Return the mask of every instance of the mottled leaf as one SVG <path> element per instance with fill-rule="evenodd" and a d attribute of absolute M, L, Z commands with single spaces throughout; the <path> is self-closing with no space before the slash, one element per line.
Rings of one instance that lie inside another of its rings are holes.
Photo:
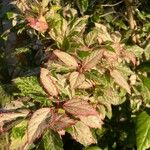
<path fill-rule="evenodd" d="M 46 68 L 41 68 L 40 75 L 40 79 L 41 83 L 48 94 L 52 96 L 58 96 L 59 93 L 58 92 L 55 81 L 53 79 L 49 74 L 49 70 L 45 69 Z"/>
<path fill-rule="evenodd" d="M 97 34 L 98 34 L 97 30 L 93 30 L 87 34 L 85 38 L 85 42 L 88 47 L 93 44 L 94 44 L 97 39 Z"/>
<path fill-rule="evenodd" d="M 78 89 L 89 89 L 89 88 L 93 87 L 94 83 L 93 82 L 89 80 L 85 80 L 82 84 L 78 86 Z"/>
<path fill-rule="evenodd" d="M 96 115 L 94 116 L 78 116 L 83 123 L 88 126 L 92 128 L 101 128 L 103 123 L 102 118 L 100 115 Z"/>
<path fill-rule="evenodd" d="M 89 70 L 96 66 L 102 57 L 103 55 L 104 50 L 102 48 L 101 50 L 97 50 L 92 52 L 83 62 L 82 65 L 82 69 L 85 70 Z"/>
<path fill-rule="evenodd" d="M 42 139 L 43 140 L 44 150 L 63 150 L 63 144 L 62 140 L 57 132 L 55 132 L 49 129 L 44 135 Z"/>
<path fill-rule="evenodd" d="M 67 53 L 65 52 L 63 52 L 59 50 L 54 50 L 56 51 L 53 51 L 56 56 L 66 65 L 69 67 L 76 68 L 78 67 L 78 64 L 74 57 L 73 57 Z"/>
<path fill-rule="evenodd" d="M 142 112 L 138 117 L 137 115 L 136 131 L 136 137 L 137 149 L 140 150 L 145 150 L 149 148 L 150 148 L 150 115 L 147 113 L 146 112 Z"/>
<path fill-rule="evenodd" d="M 49 125 L 50 128 L 55 131 L 60 131 L 76 123 L 76 121 L 70 118 L 66 115 L 64 114 L 60 114 L 53 112 L 51 118 Z"/>
<path fill-rule="evenodd" d="M 39 110 L 35 111 L 31 118 L 29 122 L 27 131 L 28 137 L 28 143 L 32 143 L 36 138 L 39 138 L 44 131 L 48 126 L 48 123 L 50 119 L 51 114 L 50 113 L 50 108 L 40 108 L 42 109 L 37 109 Z"/>
<path fill-rule="evenodd" d="M 84 74 L 77 72 L 72 72 L 69 77 L 70 85 L 71 89 L 75 89 L 76 88 L 80 85 L 85 81 L 85 77 Z"/>
<path fill-rule="evenodd" d="M 123 75 L 117 70 L 112 70 L 111 72 L 110 70 L 110 75 L 113 77 L 115 82 L 123 88 L 130 94 L 131 94 L 130 86 L 129 85 Z"/>
<path fill-rule="evenodd" d="M 76 124 L 71 127 L 68 131 L 76 141 L 77 141 L 85 146 L 89 146 L 88 145 L 97 143 L 96 139 L 93 135 L 89 127 L 87 126 L 83 123 L 79 121 L 76 123 Z"/>
<path fill-rule="evenodd" d="M 29 145 L 28 140 L 27 134 L 26 132 L 25 134 L 21 139 L 20 137 L 15 139 L 12 139 L 12 141 L 9 147 L 9 150 L 28 150 L 29 148 L 30 143 Z"/>
<path fill-rule="evenodd" d="M 20 112 L 16 113 L 12 112 L 0 113 L 0 132 L 4 131 L 3 130 L 3 125 L 8 122 L 16 119 L 20 117 L 26 117 L 27 116 L 29 112 L 27 111 L 23 111 L 25 112 L 22 112 L 18 113 Z"/>
<path fill-rule="evenodd" d="M 98 114 L 96 110 L 91 106 L 93 105 L 91 105 L 86 101 L 81 99 L 75 98 L 74 99 L 67 101 L 63 106 L 66 111 L 71 114 L 75 116 L 80 116 L 78 115 L 85 116 L 96 115 Z"/>
<path fill-rule="evenodd" d="M 27 17 L 26 20 L 28 21 L 28 25 L 32 28 L 38 31 L 43 33 L 46 32 L 47 28 L 48 30 L 48 25 L 44 17 L 45 16 L 41 16 L 38 18 Z"/>

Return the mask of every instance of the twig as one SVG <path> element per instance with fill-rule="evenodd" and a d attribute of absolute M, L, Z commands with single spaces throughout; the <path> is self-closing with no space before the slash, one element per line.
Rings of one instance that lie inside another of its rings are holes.
<path fill-rule="evenodd" d="M 134 13 L 133 15 L 134 12 L 132 4 L 133 3 L 128 0 L 124 0 L 127 10 L 128 20 L 129 25 L 131 30 L 135 31 L 137 29 L 137 25 L 135 20 L 134 17 Z M 132 36 L 132 41 L 135 43 L 139 43 L 139 39 L 138 35 L 135 35 L 135 32 Z"/>
<path fill-rule="evenodd" d="M 106 4 L 100 5 L 103 7 L 113 7 L 118 5 L 122 3 L 124 1 L 120 1 L 120 2 L 113 4 Z"/>

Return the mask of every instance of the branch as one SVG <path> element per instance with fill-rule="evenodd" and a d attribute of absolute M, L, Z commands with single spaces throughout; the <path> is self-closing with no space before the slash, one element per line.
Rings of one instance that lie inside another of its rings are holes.
<path fill-rule="evenodd" d="M 113 4 L 108 4 L 100 5 L 103 7 L 113 7 L 118 5 L 122 3 L 124 1 L 120 1 L 120 2 Z"/>

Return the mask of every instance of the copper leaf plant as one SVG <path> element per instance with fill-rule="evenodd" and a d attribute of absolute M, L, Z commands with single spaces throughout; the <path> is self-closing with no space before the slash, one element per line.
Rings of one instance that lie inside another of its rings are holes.
<path fill-rule="evenodd" d="M 93 150 L 91 145 L 95 148 L 108 150 L 111 149 L 132 149 L 145 150 L 150 147 L 150 117 L 149 113 L 150 101 L 150 81 L 149 74 L 150 46 L 148 33 L 150 28 L 148 20 L 150 19 L 149 13 L 150 9 L 144 8 L 149 2 L 126 0 L 118 2 L 117 0 L 101 1 L 77 0 L 73 1 L 65 0 L 13 0 L 10 2 L 1 2 L 1 12 L 6 12 L 1 14 L 3 28 L 1 34 L 2 47 L 0 49 L 0 70 L 2 73 L 0 76 L 0 102 L 1 106 L 0 113 L 0 138 L 6 137 L 5 142 L 8 144 L 0 144 L 0 149 L 18 150 L 39 149 L 52 150 L 56 150 L 71 149 L 76 149 Z M 67 145 L 65 140 L 69 137 L 70 142 L 73 142 L 74 146 Z M 5 27 L 6 22 L 10 27 Z"/>

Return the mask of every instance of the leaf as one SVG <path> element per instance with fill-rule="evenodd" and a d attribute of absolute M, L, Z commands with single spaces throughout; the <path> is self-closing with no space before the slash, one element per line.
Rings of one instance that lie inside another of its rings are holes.
<path fill-rule="evenodd" d="M 141 58 L 144 51 L 144 49 L 136 45 L 132 45 L 134 46 L 126 46 L 126 48 L 125 49 L 130 52 L 134 54 L 137 58 Z"/>
<path fill-rule="evenodd" d="M 131 94 L 130 86 L 129 85 L 123 75 L 117 70 L 112 70 L 111 72 L 110 70 L 110 75 L 113 77 L 115 82 L 123 88 L 130 94 Z"/>
<path fill-rule="evenodd" d="M 141 62 L 139 66 L 136 68 L 142 72 L 148 72 L 149 74 L 150 70 L 150 62 L 148 61 L 143 61 L 145 62 Z"/>
<path fill-rule="evenodd" d="M 96 115 L 98 114 L 96 110 L 91 106 L 93 105 L 90 105 L 87 101 L 81 100 L 83 99 L 74 98 L 74 99 L 67 101 L 63 106 L 64 109 L 69 113 L 75 116 L 81 116 L 79 115 L 83 116 L 87 116 Z"/>
<path fill-rule="evenodd" d="M 40 137 L 41 135 L 42 133 L 43 135 L 44 130 L 48 127 L 48 123 L 51 115 L 50 114 L 50 108 L 40 108 L 42 109 L 37 109 L 39 110 L 35 111 L 31 118 L 29 122 L 27 131 L 28 137 L 28 143 L 32 143 L 35 139 Z"/>
<path fill-rule="evenodd" d="M 16 113 L 12 112 L 0 113 L 0 132 L 4 131 L 3 130 L 3 125 L 8 122 L 16 119 L 20 117 L 26 117 L 27 116 L 29 112 L 27 111 L 22 111 L 24 112 Z"/>
<path fill-rule="evenodd" d="M 98 31 L 98 40 L 101 45 L 101 42 L 112 41 L 111 35 L 108 33 L 106 26 L 103 25 L 98 23 L 95 23 L 96 28 Z"/>
<path fill-rule="evenodd" d="M 79 121 L 68 130 L 66 131 L 71 134 L 74 139 L 85 146 L 89 146 L 88 145 L 97 143 L 96 138 L 93 136 L 91 130 L 90 132 L 90 128 L 80 121 Z"/>
<path fill-rule="evenodd" d="M 82 122 L 86 125 L 92 128 L 101 128 L 103 123 L 102 118 L 100 115 L 95 115 L 97 116 L 85 116 L 87 117 L 83 116 L 77 116 L 80 118 L 81 122 Z"/>
<path fill-rule="evenodd" d="M 137 149 L 140 150 L 145 150 L 149 148 L 150 148 L 150 117 L 145 111 L 143 112 L 138 116 L 137 115 L 136 130 L 136 137 Z"/>
<path fill-rule="evenodd" d="M 78 64 L 74 57 L 73 57 L 67 53 L 57 50 L 56 50 L 54 51 L 53 51 L 56 56 L 64 63 L 66 63 L 64 64 L 68 66 L 69 67 L 75 68 L 74 69 L 78 67 Z"/>
<path fill-rule="evenodd" d="M 86 71 L 87 70 L 89 70 L 96 66 L 102 57 L 103 55 L 104 50 L 102 49 L 100 50 L 93 51 L 86 59 L 85 57 L 85 59 L 82 63 L 82 69 Z"/>
<path fill-rule="evenodd" d="M 150 78 L 146 77 L 142 75 L 139 75 L 139 76 L 142 81 L 144 86 L 148 88 L 150 91 Z"/>
<path fill-rule="evenodd" d="M 84 13 L 88 8 L 88 0 L 77 0 L 76 2 L 81 14 L 83 15 Z"/>
<path fill-rule="evenodd" d="M 53 112 L 51 118 L 49 125 L 50 128 L 55 131 L 59 131 L 63 130 L 68 127 L 76 123 L 76 121 L 70 118 L 66 115 L 64 114 L 60 114 Z"/>
<path fill-rule="evenodd" d="M 42 33 L 46 32 L 48 28 L 48 25 L 44 17 L 45 16 L 41 16 L 38 18 L 27 17 L 26 20 L 28 21 L 28 25 L 32 28 Z"/>
<path fill-rule="evenodd" d="M 97 30 L 93 30 L 87 34 L 85 38 L 85 43 L 86 43 L 88 47 L 96 42 L 97 38 L 97 34 L 98 34 Z"/>
<path fill-rule="evenodd" d="M 47 0 L 42 0 L 41 4 L 43 8 L 46 8 L 47 7 L 49 2 L 51 1 Z"/>
<path fill-rule="evenodd" d="M 59 93 L 58 92 L 55 82 L 49 74 L 49 70 L 45 69 L 46 68 L 41 68 L 40 75 L 40 79 L 41 83 L 48 94 L 52 96 L 56 96 L 57 97 Z"/>
<path fill-rule="evenodd" d="M 85 77 L 84 74 L 77 72 L 72 72 L 69 77 L 70 85 L 71 89 L 75 89 L 76 88 L 80 85 L 85 81 Z"/>
<path fill-rule="evenodd" d="M 42 139 L 43 141 L 44 146 L 44 150 L 63 150 L 63 144 L 62 140 L 57 132 L 55 132 L 49 129 L 44 135 Z"/>
<path fill-rule="evenodd" d="M 12 139 L 12 141 L 9 147 L 9 150 L 28 150 L 29 148 L 28 140 L 27 133 L 25 133 L 25 134 L 21 139 L 20 137 L 15 139 Z"/>
<path fill-rule="evenodd" d="M 18 88 L 21 92 L 17 93 L 14 94 L 21 96 L 26 96 L 32 98 L 37 101 L 40 102 L 41 102 L 41 99 L 46 101 L 50 101 L 49 100 L 47 97 L 47 95 L 40 85 L 38 80 L 37 77 L 33 76 L 29 76 L 31 77 L 21 77 L 20 79 L 20 77 L 13 80 L 17 86 Z"/>
<path fill-rule="evenodd" d="M 89 80 L 86 79 L 82 84 L 78 86 L 78 89 L 88 89 L 93 87 L 94 85 L 94 83 L 93 83 Z"/>

